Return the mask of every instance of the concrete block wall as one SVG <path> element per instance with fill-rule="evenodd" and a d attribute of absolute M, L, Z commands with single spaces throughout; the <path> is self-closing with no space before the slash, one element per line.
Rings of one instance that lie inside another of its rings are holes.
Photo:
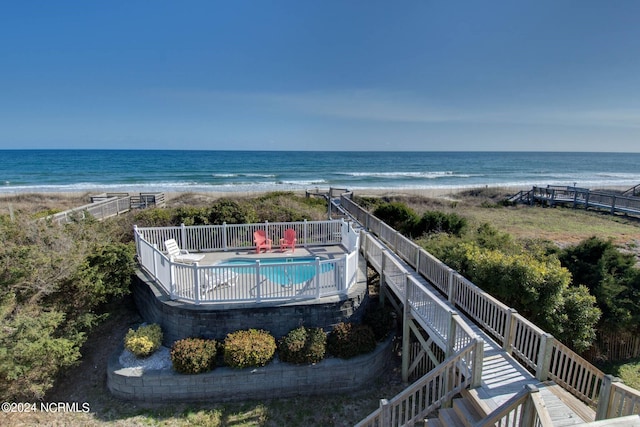
<path fill-rule="evenodd" d="M 388 361 L 392 356 L 392 339 L 390 338 L 370 353 L 346 360 L 334 358 L 329 358 L 313 365 L 294 365 L 275 360 L 266 367 L 238 369 L 219 367 L 207 373 L 195 375 L 179 374 L 170 369 L 145 371 L 135 368 L 123 368 L 118 361 L 121 350 L 110 358 L 107 375 L 107 385 L 112 394 L 121 399 L 152 402 L 213 400 L 222 402 L 227 401 L 259 400 L 300 396 L 353 392 L 367 386 L 382 374 Z"/>

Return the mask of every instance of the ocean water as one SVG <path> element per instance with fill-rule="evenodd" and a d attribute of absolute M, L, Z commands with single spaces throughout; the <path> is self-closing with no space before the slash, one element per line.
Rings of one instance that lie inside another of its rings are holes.
<path fill-rule="evenodd" d="M 137 192 L 157 191 L 170 192 L 250 192 L 298 190 L 333 187 L 354 190 L 378 189 L 383 190 L 406 189 L 457 189 L 481 186 L 500 187 L 509 186 L 562 185 L 592 188 L 605 187 L 629 187 L 640 184 L 640 153 L 488 152 L 309 152 L 251 151 L 167 151 L 145 150 L 0 150 L 0 193 L 114 191 Z"/>

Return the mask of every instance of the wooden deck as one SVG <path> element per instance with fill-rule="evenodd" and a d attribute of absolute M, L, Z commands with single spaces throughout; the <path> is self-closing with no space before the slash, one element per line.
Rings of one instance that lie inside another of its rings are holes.
<path fill-rule="evenodd" d="M 477 336 L 484 340 L 484 352 L 482 368 L 481 386 L 474 389 L 474 393 L 484 406 L 491 410 L 495 410 L 521 391 L 529 384 L 535 385 L 538 389 L 555 427 L 562 427 L 595 421 L 595 411 L 552 382 L 541 382 L 508 353 L 487 334 L 462 313 L 458 313 Z M 413 273 L 418 280 L 425 286 L 429 287 L 442 301 L 450 306 L 452 310 L 456 310 L 427 280 L 417 273 Z"/>
<path fill-rule="evenodd" d="M 629 215 L 640 216 L 640 197 L 637 197 L 637 189 L 635 187 L 622 194 L 618 194 L 610 192 L 592 190 L 584 188 L 552 186 L 542 187 L 534 186 L 531 190 L 519 193 L 510 199 L 511 201 L 527 203 L 532 205 L 536 203 L 550 206 L 552 207 L 558 205 L 570 206 L 574 208 L 581 207 L 585 209 L 590 209 L 603 210 L 613 214 L 619 213 Z"/>

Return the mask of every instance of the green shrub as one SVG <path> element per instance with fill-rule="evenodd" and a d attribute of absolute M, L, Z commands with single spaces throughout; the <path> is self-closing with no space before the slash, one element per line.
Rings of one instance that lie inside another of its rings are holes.
<path fill-rule="evenodd" d="M 251 329 L 247 330 L 242 330 L 230 333 L 226 336 L 224 344 L 224 361 L 227 366 L 238 368 L 242 368 L 256 366 L 264 366 L 272 360 L 275 354 L 276 348 L 276 342 L 274 337 L 269 332 L 262 330 Z"/>
<path fill-rule="evenodd" d="M 132 352 L 138 357 L 147 357 L 157 350 L 162 343 L 163 335 L 160 325 L 154 324 L 140 326 L 137 330 L 130 329 L 126 335 L 124 341 L 125 348 Z"/>
<path fill-rule="evenodd" d="M 454 213 L 445 213 L 437 211 L 426 211 L 419 220 L 415 220 L 413 225 L 410 231 L 412 235 L 417 236 L 427 233 L 447 233 L 460 236 L 467 225 L 467 220 Z"/>
<path fill-rule="evenodd" d="M 376 346 L 376 339 L 373 330 L 367 325 L 341 322 L 334 327 L 327 339 L 327 350 L 334 356 L 346 359 L 362 354 L 368 353 L 374 350 Z"/>
<path fill-rule="evenodd" d="M 398 231 L 404 234 L 409 234 L 413 227 L 418 220 L 416 213 L 408 206 L 401 202 L 390 202 L 377 206 L 373 213 L 373 215 L 383 221 L 388 225 Z"/>
<path fill-rule="evenodd" d="M 186 338 L 175 342 L 172 347 L 171 352 L 171 359 L 174 370 L 180 373 L 187 374 L 196 374 L 209 371 L 214 369 L 216 363 L 217 349 L 217 342 L 214 340 L 210 340 L 198 338 Z"/>
<path fill-rule="evenodd" d="M 394 326 L 394 319 L 392 311 L 389 307 L 378 306 L 374 308 L 370 308 L 365 314 L 363 318 L 363 323 L 371 328 L 377 341 L 383 341 Z"/>
<path fill-rule="evenodd" d="M 307 328 L 302 326 L 291 331 L 280 340 L 278 348 L 280 359 L 285 362 L 300 364 L 306 364 L 318 362 L 324 358 L 326 350 L 326 343 L 327 337 L 325 332 L 320 328 Z"/>

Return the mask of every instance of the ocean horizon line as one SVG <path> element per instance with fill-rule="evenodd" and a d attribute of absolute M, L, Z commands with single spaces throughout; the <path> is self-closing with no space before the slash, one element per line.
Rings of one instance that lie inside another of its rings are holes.
<path fill-rule="evenodd" d="M 280 153 L 441 153 L 445 154 L 452 153 L 491 153 L 506 154 L 510 153 L 519 154 L 525 154 L 529 153 L 536 154 L 544 153 L 565 154 L 640 154 L 640 151 L 578 151 L 554 150 L 323 150 L 315 149 L 293 150 L 271 149 L 196 149 L 174 148 L 0 148 L 0 152 L 31 151 L 80 151 L 89 152 L 93 151 L 98 152 L 178 152 L 219 152 L 232 153 L 236 152 L 240 153 L 257 152 Z"/>

